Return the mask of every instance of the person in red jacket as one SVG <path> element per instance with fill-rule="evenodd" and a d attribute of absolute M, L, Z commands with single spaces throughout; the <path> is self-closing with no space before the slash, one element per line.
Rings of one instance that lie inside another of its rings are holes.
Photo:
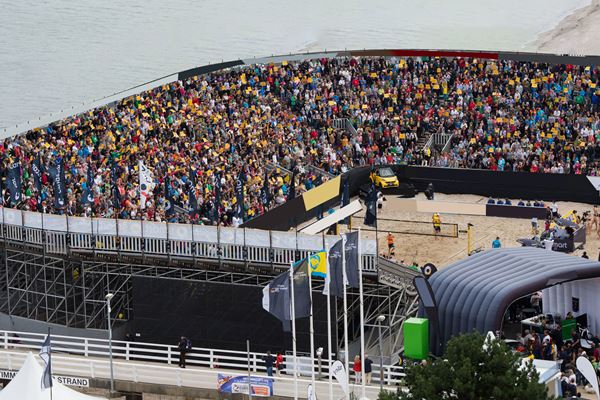
<path fill-rule="evenodd" d="M 355 374 L 355 383 L 358 384 L 361 382 L 361 360 L 359 355 L 356 355 L 354 359 L 353 368 L 353 370 Z"/>
<path fill-rule="evenodd" d="M 283 368 L 283 363 L 284 359 L 283 356 L 281 352 L 278 352 L 276 359 L 275 366 L 277 375 L 280 375 L 281 371 Z"/>

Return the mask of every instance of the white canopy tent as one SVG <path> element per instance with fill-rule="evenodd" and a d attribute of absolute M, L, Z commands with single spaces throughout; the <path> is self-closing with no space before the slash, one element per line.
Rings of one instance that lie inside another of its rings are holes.
<path fill-rule="evenodd" d="M 6 387 L 0 393 L 0 400 L 13 400 L 17 399 L 30 400 L 51 400 L 51 390 L 42 388 L 42 377 L 44 369 L 36 360 L 30 351 L 23 365 L 19 371 Z M 52 400 L 102 400 L 102 398 L 90 396 L 81 393 L 67 387 L 53 379 L 52 396 Z"/>

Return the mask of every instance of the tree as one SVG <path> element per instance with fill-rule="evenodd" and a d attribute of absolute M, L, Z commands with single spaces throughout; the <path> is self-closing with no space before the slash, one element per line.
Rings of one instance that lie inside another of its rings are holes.
<path fill-rule="evenodd" d="M 511 352 L 504 342 L 497 339 L 484 348 L 484 336 L 478 333 L 471 333 L 452 338 L 448 343 L 443 358 L 425 363 L 407 367 L 405 381 L 410 393 L 382 394 L 379 398 L 388 400 L 392 398 L 400 399 L 437 400 L 443 399 L 482 400 L 548 399 L 547 390 L 544 384 L 538 383 L 539 376 L 531 362 L 525 367 L 521 367 L 521 361 L 519 356 Z"/>

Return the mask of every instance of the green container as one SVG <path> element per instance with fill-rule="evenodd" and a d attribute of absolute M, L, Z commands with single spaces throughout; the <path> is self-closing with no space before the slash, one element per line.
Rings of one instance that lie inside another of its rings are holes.
<path fill-rule="evenodd" d="M 562 338 L 564 341 L 569 340 L 572 338 L 571 334 L 572 330 L 576 330 L 576 319 L 565 319 L 561 321 L 561 330 Z"/>
<path fill-rule="evenodd" d="M 428 319 L 420 318 L 410 318 L 405 321 L 403 326 L 404 342 L 404 349 L 405 357 L 417 360 L 423 360 L 428 358 L 429 350 L 429 323 Z"/>

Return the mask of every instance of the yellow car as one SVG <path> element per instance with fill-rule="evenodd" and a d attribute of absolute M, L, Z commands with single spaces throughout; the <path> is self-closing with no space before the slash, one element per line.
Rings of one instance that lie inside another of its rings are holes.
<path fill-rule="evenodd" d="M 370 177 L 371 181 L 379 188 L 386 188 L 399 187 L 399 181 L 396 175 L 391 168 L 387 167 L 380 167 L 371 172 Z"/>

